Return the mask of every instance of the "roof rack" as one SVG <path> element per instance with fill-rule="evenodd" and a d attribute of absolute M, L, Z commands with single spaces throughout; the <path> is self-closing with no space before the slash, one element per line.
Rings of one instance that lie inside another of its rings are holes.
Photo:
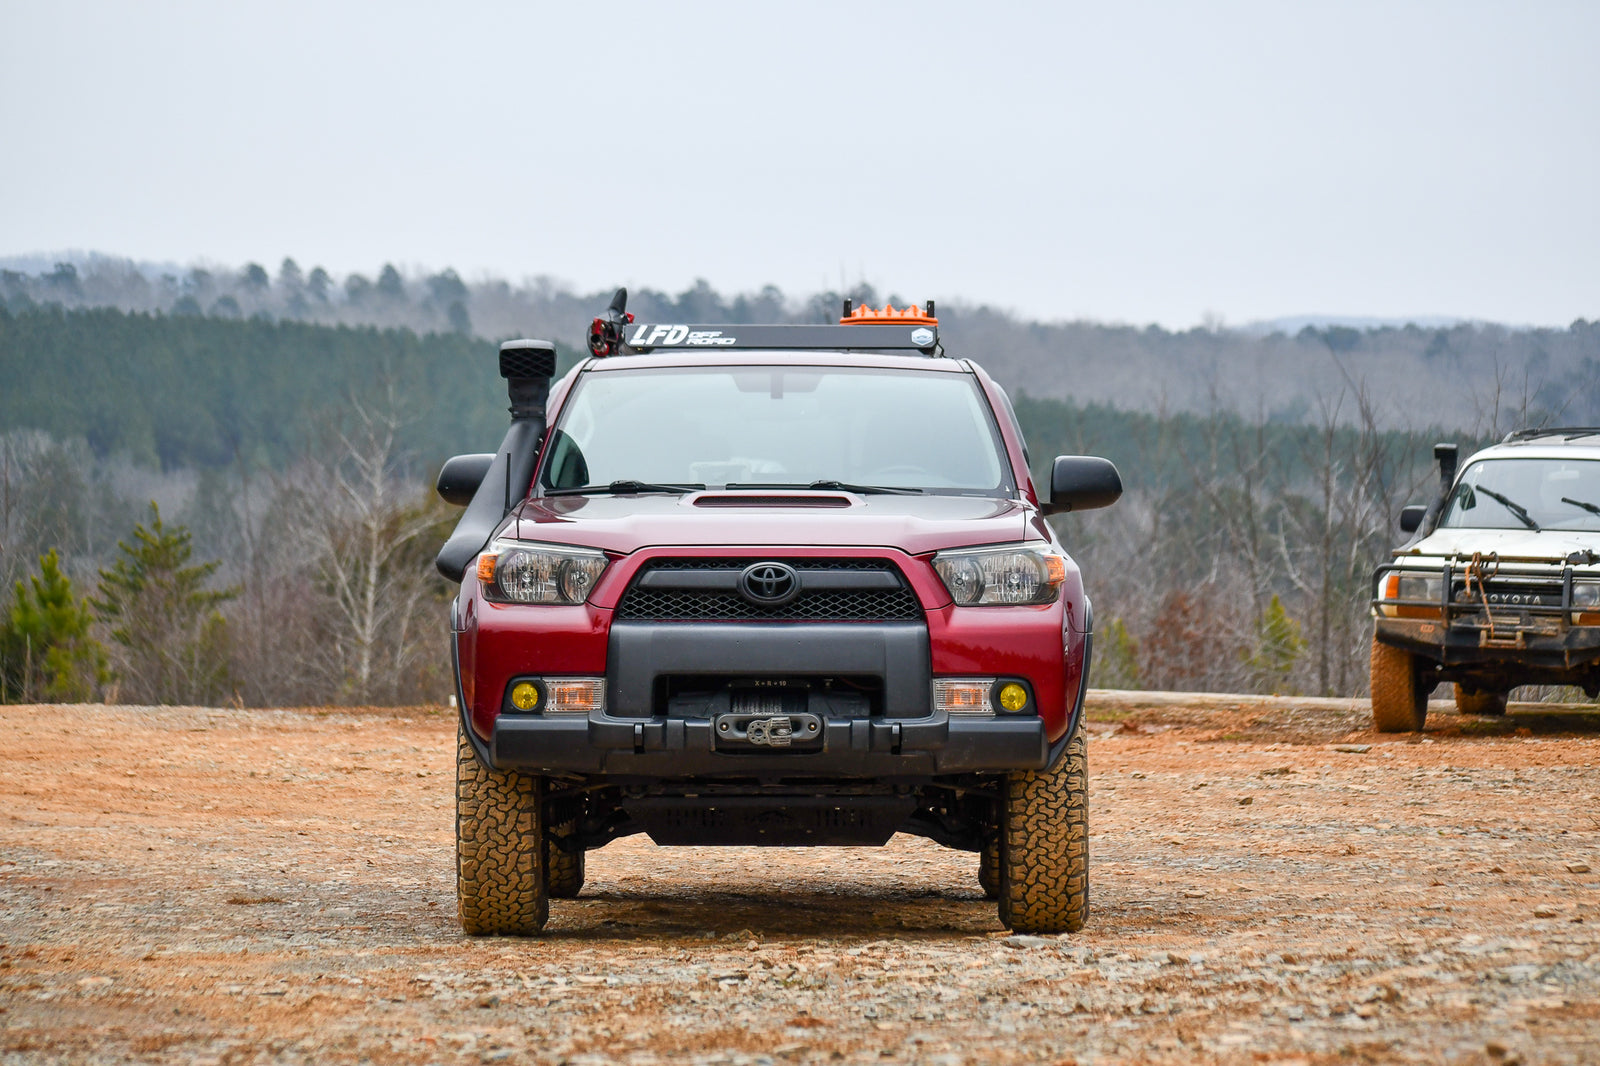
<path fill-rule="evenodd" d="M 1547 428 L 1515 430 L 1507 434 L 1501 443 L 1509 443 L 1515 441 L 1523 441 L 1552 436 L 1560 436 L 1569 441 L 1588 436 L 1600 435 L 1600 427 L 1549 427 Z"/>
<path fill-rule="evenodd" d="M 649 352 L 664 348 L 703 348 L 721 350 L 775 349 L 784 350 L 904 350 L 932 353 L 938 346 L 937 327 L 880 325 L 732 325 L 632 323 L 620 343 L 622 347 L 635 352 Z"/>
<path fill-rule="evenodd" d="M 879 312 L 869 308 L 852 310 L 851 301 L 845 300 L 845 316 L 839 325 L 786 324 L 752 325 L 664 323 L 637 323 L 626 311 L 626 289 L 619 289 L 605 315 L 592 321 L 587 345 L 596 358 L 628 353 L 647 353 L 663 349 L 849 351 L 914 351 L 929 355 L 942 354 L 931 301 L 925 310 L 912 306 L 898 312 L 887 306 Z"/>

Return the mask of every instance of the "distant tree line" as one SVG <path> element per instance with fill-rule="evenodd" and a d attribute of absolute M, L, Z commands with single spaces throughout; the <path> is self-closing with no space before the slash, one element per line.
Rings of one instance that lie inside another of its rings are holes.
<path fill-rule="evenodd" d="M 419 455 L 468 450 L 499 432 L 503 412 L 484 383 L 495 375 L 495 345 L 460 333 L 418 335 L 408 329 L 342 326 L 330 328 L 295 322 L 156 315 L 101 309 L 73 311 L 40 307 L 15 313 L 0 310 L 0 427 L 39 429 L 58 439 L 82 439 L 99 460 L 118 455 L 166 470 L 247 463 L 280 468 L 302 446 L 325 412 L 343 409 L 403 383 L 404 401 L 419 412 L 401 445 Z"/>
<path fill-rule="evenodd" d="M 83 440 L 99 461 L 118 456 L 166 470 L 251 465 L 281 468 L 326 418 L 355 404 L 380 405 L 392 395 L 404 420 L 397 447 L 405 454 L 432 459 L 476 448 L 502 432 L 505 401 L 489 383 L 494 380 L 495 345 L 456 333 L 417 334 L 406 328 L 326 327 L 262 318 L 242 320 L 38 307 L 13 313 L 0 308 L 0 431 L 36 428 L 59 440 Z M 1352 375 L 1311 398 L 1293 418 L 1240 410 L 1216 390 L 1199 410 L 1145 411 L 1073 398 L 1062 400 L 1080 431 L 1117 446 L 1131 434 L 1148 438 L 1170 422 L 1188 433 L 1213 416 L 1238 425 L 1266 424 L 1269 441 L 1292 440 L 1295 428 L 1321 425 L 1321 403 L 1359 388 L 1368 399 L 1362 415 L 1353 402 L 1334 409 L 1334 419 L 1344 429 L 1356 429 L 1365 417 L 1379 430 L 1435 425 L 1471 428 L 1491 437 L 1517 425 L 1579 420 L 1570 412 L 1584 390 L 1542 400 L 1503 383 L 1481 396 L 1481 415 L 1464 423 L 1436 417 L 1420 388 L 1404 404 L 1417 415 L 1398 427 L 1384 412 L 1402 399 Z M 1055 434 L 1042 402 L 1051 399 L 1026 372 L 1000 378 L 1044 432 Z M 1178 454 L 1153 452 L 1141 458 L 1157 465 L 1164 480 L 1181 473 Z M 580 349 L 561 347 L 561 371 L 576 362 Z M 684 317 L 732 312 L 688 307 Z M 1586 388 L 1600 389 L 1600 362 Z"/>
<path fill-rule="evenodd" d="M 442 701 L 450 690 L 443 610 L 452 589 L 428 565 L 456 516 L 430 493 L 431 478 L 447 455 L 492 447 L 507 419 L 491 344 L 461 333 L 40 307 L 0 313 L 0 694 L 6 699 L 115 699 L 262 705 Z M 1098 629 L 1094 683 L 1117 687 L 1350 694 L 1365 692 L 1368 575 L 1398 539 L 1397 508 L 1435 492 L 1430 444 L 1448 438 L 1469 448 L 1500 431 L 1489 414 L 1473 427 L 1395 428 L 1380 415 L 1381 394 L 1354 375 L 1297 419 L 1248 417 L 1215 396 L 1209 411 L 1144 412 L 1036 395 L 1025 381 L 1008 381 L 1039 478 L 1056 453 L 1105 454 L 1121 466 L 1129 491 L 1116 509 L 1056 519 L 1093 592 Z M 1502 403 L 1522 418 L 1554 418 L 1515 393 Z"/>
<path fill-rule="evenodd" d="M 1360 381 L 1374 398 L 1372 414 L 1386 429 L 1428 424 L 1482 425 L 1502 433 L 1539 411 L 1569 423 L 1600 423 L 1600 307 L 1562 328 L 1520 329 L 1481 323 L 1364 328 L 1336 325 L 1230 329 L 1215 321 L 1186 330 L 1089 322 L 1035 322 L 994 307 L 963 302 L 953 294 L 881 292 L 866 284 L 796 296 L 769 285 L 755 292 L 725 294 L 699 280 L 677 294 L 642 288 L 631 293 L 629 307 L 642 320 L 685 322 L 826 322 L 837 318 L 843 296 L 875 305 L 936 298 L 947 350 L 976 358 L 1009 387 L 1039 396 L 1159 413 L 1201 413 L 1225 407 L 1256 421 L 1316 421 L 1318 400 Z M 543 277 L 515 285 L 497 278 L 466 282 L 454 270 L 406 274 L 392 264 L 339 276 L 286 259 L 272 272 L 266 266 L 163 268 L 90 255 L 28 270 L 0 269 L 0 305 L 17 314 L 37 308 L 109 308 L 173 317 L 375 327 L 497 340 L 538 335 L 579 349 L 587 323 L 609 300 L 611 291 L 581 292 Z"/>

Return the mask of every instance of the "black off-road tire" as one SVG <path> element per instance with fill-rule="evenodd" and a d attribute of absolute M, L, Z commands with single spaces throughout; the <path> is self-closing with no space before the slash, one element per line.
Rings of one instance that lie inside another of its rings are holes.
<path fill-rule="evenodd" d="M 1372 641 L 1370 663 L 1371 703 L 1374 727 L 1379 733 L 1422 732 L 1426 721 L 1428 688 L 1422 682 L 1416 657 L 1408 652 L 1380 642 L 1375 636 Z"/>
<path fill-rule="evenodd" d="M 490 770 L 479 763 L 460 725 L 458 728 L 456 831 L 458 914 L 464 932 L 472 936 L 531 936 L 541 932 L 548 918 L 541 812 L 543 781 L 538 776 Z"/>
<path fill-rule="evenodd" d="M 1080 722 L 1056 765 L 1044 770 L 1007 774 L 999 835 L 1000 849 L 999 918 L 1004 925 L 1017 933 L 1048 934 L 1079 931 L 1086 922 L 1089 906 L 1089 860 L 1087 758 L 1085 734 Z"/>
<path fill-rule="evenodd" d="M 585 882 L 585 852 L 578 850 L 569 852 L 558 844 L 556 840 L 570 837 L 577 829 L 577 821 L 573 820 L 553 828 L 550 835 L 553 839 L 546 839 L 546 880 L 548 897 L 559 899 L 570 899 L 578 896 Z"/>
<path fill-rule="evenodd" d="M 1000 843 L 998 833 L 988 837 L 979 853 L 978 883 L 986 898 L 991 900 L 998 899 L 1000 891 L 1000 862 L 999 853 Z"/>
<path fill-rule="evenodd" d="M 1504 692 L 1481 690 L 1468 690 L 1457 683 L 1454 687 L 1454 695 L 1457 712 L 1464 715 L 1491 716 L 1503 716 L 1507 709 L 1508 693 Z"/>

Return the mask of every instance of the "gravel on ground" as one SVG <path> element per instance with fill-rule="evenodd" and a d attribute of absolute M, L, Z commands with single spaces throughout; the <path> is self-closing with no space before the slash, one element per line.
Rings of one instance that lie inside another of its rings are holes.
<path fill-rule="evenodd" d="M 102 706 L 0 707 L 0 1062 L 297 1063 L 789 1063 L 1430 1062 L 1495 1064 L 1600 1062 L 1600 715 L 1592 708 L 1518 705 L 1505 720 L 1461 719 L 1436 702 L 1424 736 L 1375 735 L 1357 701 L 1094 692 L 1091 701 L 1091 916 L 1079 935 L 1008 937 L 976 884 L 977 857 L 900 836 L 884 849 L 661 849 L 636 836 L 591 853 L 582 896 L 553 902 L 546 936 L 529 940 L 464 938 L 455 920 L 451 836 L 455 720 L 445 708 L 252 710 Z"/>

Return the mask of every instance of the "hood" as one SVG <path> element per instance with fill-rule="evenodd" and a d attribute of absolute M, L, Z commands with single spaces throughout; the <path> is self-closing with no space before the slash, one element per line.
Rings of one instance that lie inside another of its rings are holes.
<path fill-rule="evenodd" d="M 1399 558 L 1414 554 L 1471 556 L 1474 552 L 1486 554 L 1495 553 L 1504 559 L 1518 557 L 1562 561 L 1575 552 L 1593 551 L 1600 556 L 1600 535 L 1592 532 L 1552 530 L 1490 530 L 1466 528 L 1447 528 L 1437 530 L 1405 552 Z"/>
<path fill-rule="evenodd" d="M 703 491 L 685 495 L 579 496 L 529 499 L 515 513 L 515 536 L 520 539 L 589 546 L 623 554 L 654 546 L 834 546 L 895 548 L 914 555 L 955 547 L 1041 539 L 1029 526 L 1035 509 L 1019 501 L 989 497 L 868 495 L 828 492 L 733 492 Z"/>

